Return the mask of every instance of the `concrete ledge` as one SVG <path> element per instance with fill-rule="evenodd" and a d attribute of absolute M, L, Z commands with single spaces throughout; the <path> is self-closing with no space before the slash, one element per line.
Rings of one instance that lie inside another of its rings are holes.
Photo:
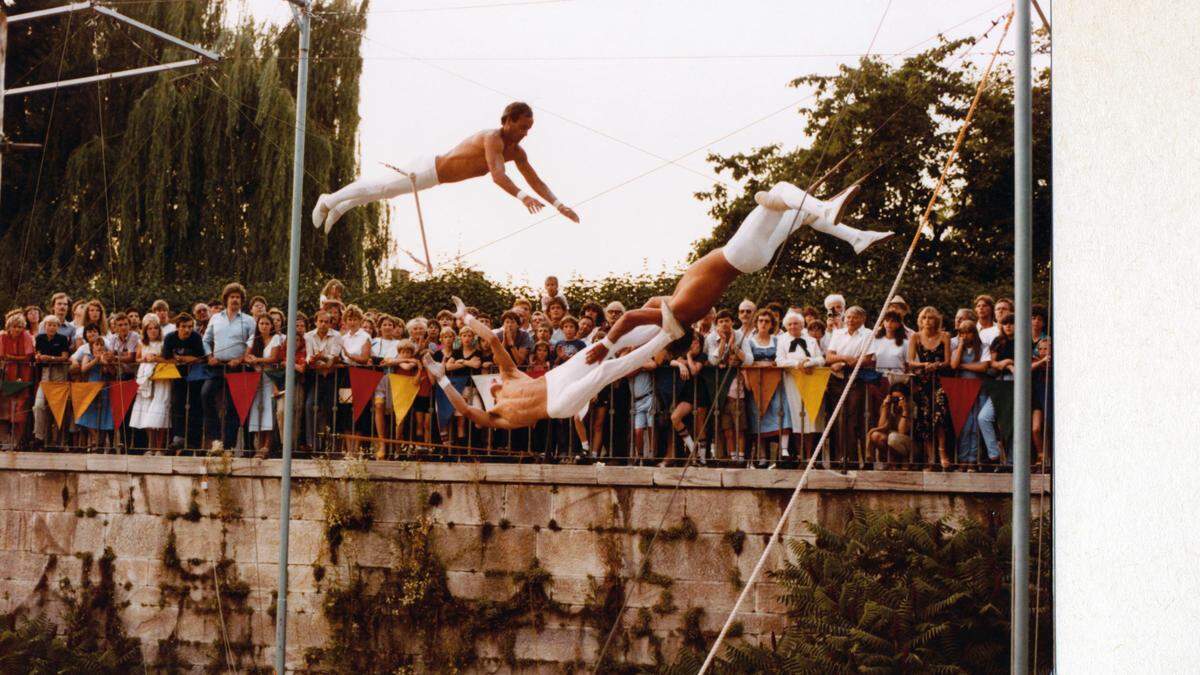
<path fill-rule="evenodd" d="M 743 488 L 793 491 L 803 471 L 797 470 L 720 469 L 697 467 L 664 468 L 617 466 L 382 461 L 370 461 L 366 464 L 372 478 L 384 481 L 471 483 L 633 486 L 673 488 L 678 484 L 688 488 Z M 956 472 L 878 471 L 841 472 L 817 469 L 810 474 L 807 489 L 817 491 L 864 491 L 1004 494 L 1011 492 L 1012 475 Z M 21 452 L 0 452 L 0 471 L 31 472 L 117 473 L 201 476 L 210 473 L 211 460 L 198 457 L 161 457 Z M 231 468 L 234 476 L 245 477 L 278 478 L 282 469 L 282 460 L 234 459 Z M 293 478 L 320 478 L 320 460 L 293 460 Z M 1031 476 L 1031 494 L 1050 493 L 1052 480 L 1050 475 Z M 335 459 L 328 464 L 335 477 L 344 475 L 345 463 Z"/>

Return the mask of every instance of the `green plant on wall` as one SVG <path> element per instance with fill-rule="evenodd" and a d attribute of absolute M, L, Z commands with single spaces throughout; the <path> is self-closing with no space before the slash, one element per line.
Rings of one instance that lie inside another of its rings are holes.
<path fill-rule="evenodd" d="M 118 612 L 125 605 L 118 601 L 113 575 L 114 553 L 107 547 L 97 563 L 98 581 L 92 582 L 92 557 L 83 555 L 83 568 L 78 587 L 65 577 L 59 581 L 59 594 L 65 609 L 60 626 L 45 616 L 27 617 L 15 611 L 0 617 L 0 673 L 52 674 L 57 673 L 122 674 L 143 671 L 140 640 L 127 636 Z M 54 566 L 48 564 L 47 572 Z"/>
<path fill-rule="evenodd" d="M 716 671 L 732 673 L 796 672 L 936 672 L 953 673 L 1007 672 L 1009 659 L 1011 567 L 1011 526 L 965 519 L 954 528 L 943 520 L 929 521 L 913 510 L 895 514 L 856 506 L 846 527 L 839 532 L 809 523 L 816 543 L 794 542 L 790 548 L 795 559 L 773 575 L 783 588 L 782 600 L 788 608 L 788 626 L 779 639 L 765 645 L 729 644 Z M 1030 656 L 1040 672 L 1048 672 L 1052 665 L 1051 571 L 1048 562 L 1040 566 L 1040 577 L 1030 579 L 1031 627 L 1037 626 L 1037 653 Z M 1035 520 L 1031 531 L 1031 555 L 1036 555 L 1040 538 L 1043 551 L 1050 551 L 1049 515 Z M 705 654 L 694 648 L 684 649 L 668 672 L 695 672 Z"/>

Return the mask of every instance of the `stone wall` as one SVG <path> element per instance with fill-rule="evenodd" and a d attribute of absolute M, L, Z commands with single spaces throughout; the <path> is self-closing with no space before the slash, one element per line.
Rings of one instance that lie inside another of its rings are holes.
<path fill-rule="evenodd" d="M 689 626 L 711 633 L 719 628 L 763 548 L 801 472 L 697 469 L 683 470 L 622 467 L 375 462 L 363 463 L 296 461 L 289 548 L 288 667 L 306 670 L 305 652 L 327 645 L 331 632 L 322 607 L 331 588 L 341 588 L 353 577 L 398 564 L 395 534 L 400 523 L 424 522 L 451 595 L 466 602 L 510 600 L 531 569 L 549 575 L 544 587 L 555 608 L 478 636 L 476 672 L 559 672 L 569 663 L 592 665 L 611 622 L 614 585 L 629 599 L 613 654 L 620 661 L 648 665 L 675 654 Z M 146 662 L 269 668 L 273 654 L 280 504 L 279 461 L 9 453 L 0 456 L 0 612 L 62 612 L 62 578 L 77 587 L 85 570 L 95 578 L 94 562 L 110 548 L 121 615 L 130 634 L 141 639 Z M 1008 513 L 1009 475 L 816 471 L 784 531 L 784 545 L 807 536 L 804 520 L 838 526 L 855 503 L 898 510 L 916 506 L 928 517 L 963 515 L 992 518 Z M 347 470 L 364 472 L 373 489 L 370 529 L 358 532 L 350 523 L 335 551 L 326 532 L 331 495 L 352 503 L 352 482 L 343 478 Z M 760 581 L 739 614 L 744 640 L 761 640 L 785 625 L 776 585 Z M 768 569 L 776 568 L 787 551 L 776 545 Z M 1048 487 L 1036 476 L 1032 488 L 1049 502 Z M 424 646 L 400 642 L 393 648 L 419 652 Z M 651 547 L 650 532 L 663 530 Z"/>

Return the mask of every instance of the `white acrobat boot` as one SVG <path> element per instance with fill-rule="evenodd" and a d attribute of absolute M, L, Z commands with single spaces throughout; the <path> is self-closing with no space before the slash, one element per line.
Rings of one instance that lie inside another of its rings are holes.
<path fill-rule="evenodd" d="M 873 244 L 893 236 L 892 231 L 882 232 L 857 229 L 838 222 L 850 201 L 859 191 L 858 183 L 853 184 L 828 201 L 824 201 L 808 195 L 802 190 L 791 184 L 782 182 L 775 185 L 770 192 L 759 191 L 755 196 L 756 202 L 765 208 L 776 210 L 800 209 L 804 215 L 804 222 L 815 230 L 838 238 L 851 244 L 856 254 L 860 254 Z"/>

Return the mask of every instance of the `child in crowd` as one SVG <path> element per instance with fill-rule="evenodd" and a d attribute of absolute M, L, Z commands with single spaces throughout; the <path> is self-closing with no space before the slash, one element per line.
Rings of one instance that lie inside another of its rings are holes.
<path fill-rule="evenodd" d="M 570 309 L 565 295 L 560 291 L 558 278 L 553 275 L 546 277 L 544 284 L 543 292 L 540 299 L 540 303 L 543 311 L 547 311 L 551 301 L 556 298 L 562 300 L 564 312 Z"/>

